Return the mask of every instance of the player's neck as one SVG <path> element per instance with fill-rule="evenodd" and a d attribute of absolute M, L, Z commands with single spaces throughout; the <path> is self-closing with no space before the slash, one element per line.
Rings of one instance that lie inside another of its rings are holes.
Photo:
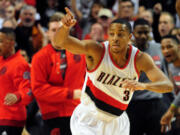
<path fill-rule="evenodd" d="M 129 48 L 130 50 L 129 46 L 125 51 L 122 51 L 118 53 L 111 53 L 113 59 L 116 64 L 120 67 L 124 67 L 124 66 L 126 63 L 128 59 L 129 55 Z"/>

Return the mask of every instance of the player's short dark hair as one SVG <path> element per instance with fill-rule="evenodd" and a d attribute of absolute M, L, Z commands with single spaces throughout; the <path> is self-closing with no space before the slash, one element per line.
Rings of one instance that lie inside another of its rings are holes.
<path fill-rule="evenodd" d="M 165 39 L 169 38 L 172 39 L 178 46 L 180 42 L 179 41 L 176 36 L 172 35 L 165 35 L 167 36 L 163 36 L 161 39 L 161 42 L 164 38 Z"/>
<path fill-rule="evenodd" d="M 118 18 L 118 19 L 115 20 L 111 22 L 111 24 L 115 23 L 124 24 L 126 25 L 127 29 L 129 32 L 130 33 L 132 33 L 132 29 L 131 25 L 127 20 Z"/>
<path fill-rule="evenodd" d="M 9 28 L 4 27 L 0 29 L 0 32 L 4 34 L 11 39 L 15 41 L 16 37 L 14 30 L 15 29 Z"/>
<path fill-rule="evenodd" d="M 133 28 L 134 30 L 136 26 L 139 25 L 146 25 L 150 26 L 149 22 L 147 20 L 140 18 L 138 19 L 134 22 L 134 24 Z"/>

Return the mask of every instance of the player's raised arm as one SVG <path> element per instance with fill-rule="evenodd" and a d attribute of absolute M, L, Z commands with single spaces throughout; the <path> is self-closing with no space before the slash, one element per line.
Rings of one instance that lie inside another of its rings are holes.
<path fill-rule="evenodd" d="M 144 83 L 145 89 L 156 92 L 161 93 L 171 92 L 173 88 L 173 86 L 169 79 L 165 76 L 161 70 L 156 66 L 152 59 L 148 54 L 141 52 L 140 52 L 138 57 L 137 60 L 136 64 L 137 68 L 139 71 L 140 72 L 145 72 L 148 77 L 151 81 L 150 83 Z"/>
<path fill-rule="evenodd" d="M 57 32 L 54 37 L 54 39 L 53 43 L 56 49 L 61 48 L 62 48 L 66 49 L 71 52 L 74 53 L 79 54 L 83 54 L 92 56 L 95 52 L 96 55 L 96 52 L 101 52 L 102 48 L 102 46 L 96 42 L 91 40 L 83 41 L 80 40 L 69 35 L 70 29 L 75 25 L 76 21 L 76 20 L 73 15 L 71 11 L 67 8 L 65 8 L 66 12 L 66 14 L 62 19 L 60 23 L 62 26 Z"/>

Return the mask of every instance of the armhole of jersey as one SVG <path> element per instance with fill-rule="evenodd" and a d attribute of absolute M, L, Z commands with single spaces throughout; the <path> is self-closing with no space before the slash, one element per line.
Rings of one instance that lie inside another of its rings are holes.
<path fill-rule="evenodd" d="M 135 70 L 138 75 L 138 79 L 140 75 L 140 74 L 138 70 L 137 69 L 136 64 L 137 56 L 140 51 L 138 49 L 137 51 L 134 58 L 134 64 Z"/>
<path fill-rule="evenodd" d="M 102 61 L 105 54 L 105 47 L 104 43 L 102 43 L 103 47 L 103 53 L 102 54 L 99 62 L 95 68 L 91 70 L 88 70 L 86 71 L 90 73 L 93 72 L 98 68 Z"/>

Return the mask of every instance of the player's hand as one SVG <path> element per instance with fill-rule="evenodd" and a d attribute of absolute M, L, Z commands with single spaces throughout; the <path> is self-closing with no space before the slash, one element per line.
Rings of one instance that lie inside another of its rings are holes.
<path fill-rule="evenodd" d="M 164 133 L 170 130 L 171 130 L 171 121 L 174 115 L 174 113 L 168 110 L 162 117 L 160 121 L 161 127 L 161 132 Z"/>
<path fill-rule="evenodd" d="M 145 88 L 145 84 L 144 83 L 140 83 L 140 82 L 133 80 L 127 79 L 121 82 L 122 88 L 123 88 L 133 91 L 140 90 L 144 90 Z"/>
<path fill-rule="evenodd" d="M 80 99 L 81 95 L 81 90 L 79 89 L 77 89 L 73 91 L 73 99 Z"/>
<path fill-rule="evenodd" d="M 76 19 L 75 19 L 73 14 L 70 10 L 69 8 L 65 7 L 66 14 L 61 20 L 62 23 L 65 28 L 69 28 L 73 27 L 76 23 Z"/>
<path fill-rule="evenodd" d="M 5 96 L 4 100 L 4 104 L 7 105 L 11 105 L 15 104 L 18 100 L 17 96 L 15 94 L 9 93 Z"/>

